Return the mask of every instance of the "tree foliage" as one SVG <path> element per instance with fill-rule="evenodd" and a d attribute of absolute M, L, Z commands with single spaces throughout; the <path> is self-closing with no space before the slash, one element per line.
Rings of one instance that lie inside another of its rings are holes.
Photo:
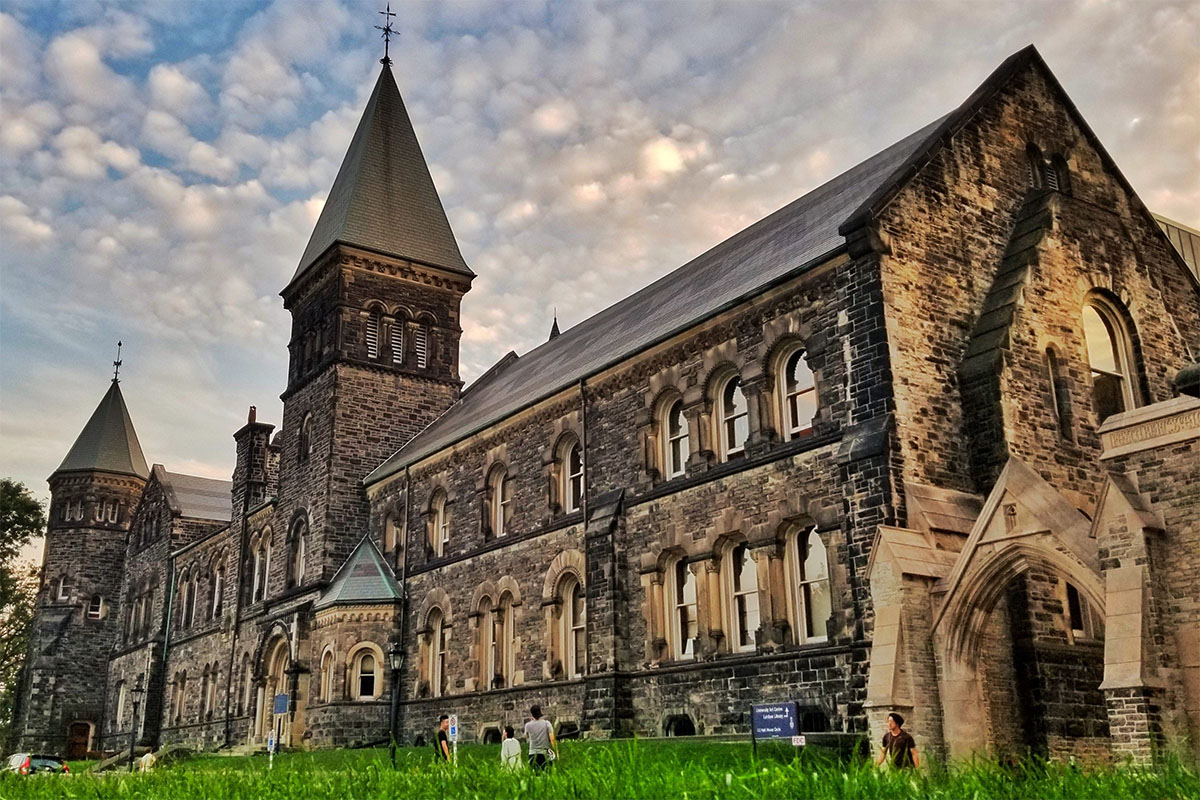
<path fill-rule="evenodd" d="M 0 744 L 8 740 L 11 726 L 18 681 L 26 650 L 38 585 L 38 569 L 32 564 L 17 561 L 21 550 L 35 536 L 43 532 L 45 521 L 42 505 L 23 484 L 6 478 L 0 480 Z"/>

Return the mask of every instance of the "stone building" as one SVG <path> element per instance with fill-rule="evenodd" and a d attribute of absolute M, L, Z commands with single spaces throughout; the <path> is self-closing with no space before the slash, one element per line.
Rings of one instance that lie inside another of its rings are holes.
<path fill-rule="evenodd" d="M 119 748 L 133 737 L 201 746 L 260 745 L 273 727 L 288 747 L 323 747 L 427 735 L 440 712 L 458 712 L 465 740 L 489 741 L 538 701 L 562 731 L 589 736 L 747 734 L 751 703 L 796 700 L 805 730 L 881 733 L 887 711 L 901 710 L 922 749 L 945 754 L 1036 752 L 1054 757 L 1149 758 L 1162 744 L 1193 749 L 1200 736 L 1200 371 L 1200 290 L 1199 284 L 1032 46 L 1007 59 L 960 107 L 607 309 L 519 357 L 511 352 L 465 390 L 458 376 L 459 306 L 474 277 L 457 247 L 390 70 L 384 67 L 296 273 L 281 294 L 294 322 L 281 429 L 250 418 L 235 435 L 236 465 L 229 485 L 147 468 L 115 382 L 52 482 L 52 520 L 20 722 L 25 747 Z"/>

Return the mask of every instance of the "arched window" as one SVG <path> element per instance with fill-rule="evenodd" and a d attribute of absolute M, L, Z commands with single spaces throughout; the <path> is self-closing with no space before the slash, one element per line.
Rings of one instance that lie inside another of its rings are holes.
<path fill-rule="evenodd" d="M 393 511 L 385 516 L 383 527 L 383 532 L 382 551 L 386 554 L 394 552 L 397 546 L 398 534 L 398 530 L 396 514 Z"/>
<path fill-rule="evenodd" d="M 662 460 L 664 477 L 669 479 L 681 476 L 685 473 L 686 465 L 689 454 L 689 431 L 687 418 L 683 412 L 683 398 L 678 398 L 666 405 L 660 423 L 660 440 L 663 444 Z"/>
<path fill-rule="evenodd" d="M 193 589 L 189 570 L 185 570 L 180 574 L 178 595 L 179 611 L 179 626 L 181 630 L 185 630 L 191 625 L 188 610 L 191 605 L 191 598 Z"/>
<path fill-rule="evenodd" d="M 212 591 L 211 603 L 209 605 L 209 619 L 219 619 L 223 609 L 223 598 L 225 586 L 225 555 L 223 552 L 218 558 L 212 571 L 211 581 Z"/>
<path fill-rule="evenodd" d="M 442 696 L 447 687 L 446 678 L 446 663 L 448 639 L 448 632 L 443 613 L 440 609 L 434 609 L 429 616 L 430 639 L 428 672 L 431 695 L 435 697 Z"/>
<path fill-rule="evenodd" d="M 803 349 L 796 349 L 785 356 L 781 361 L 782 371 L 777 382 L 779 389 L 779 400 L 783 425 L 782 438 L 786 441 L 812 434 L 813 420 L 817 411 L 817 395 L 814 375 L 809 367 Z"/>
<path fill-rule="evenodd" d="M 405 323 L 403 319 L 397 318 L 392 321 L 389 326 L 389 343 L 391 354 L 391 360 L 392 364 L 397 365 L 402 364 L 404 359 L 404 329 Z"/>
<path fill-rule="evenodd" d="M 1026 153 L 1026 160 L 1027 182 L 1028 186 L 1032 189 L 1038 189 L 1043 188 L 1044 183 L 1043 179 L 1044 177 L 1045 161 L 1039 148 L 1035 145 L 1031 143 L 1027 146 Z"/>
<path fill-rule="evenodd" d="M 1071 184 L 1069 167 L 1065 159 L 1060 154 L 1055 154 L 1051 159 L 1048 170 L 1047 177 L 1048 188 L 1059 191 L 1065 194 L 1070 194 L 1071 190 Z"/>
<path fill-rule="evenodd" d="M 206 664 L 202 673 L 201 696 L 201 714 L 202 718 L 206 718 L 211 714 L 210 699 L 210 686 L 212 683 L 210 676 L 210 667 Z"/>
<path fill-rule="evenodd" d="M 492 688 L 501 688 L 512 685 L 515 669 L 515 625 L 512 594 L 504 592 L 501 596 L 495 620 L 496 660 Z"/>
<path fill-rule="evenodd" d="M 1057 353 L 1053 346 L 1046 349 L 1046 358 L 1049 384 L 1051 395 L 1051 406 L 1054 412 L 1059 436 L 1068 441 L 1073 441 L 1073 416 L 1071 407 L 1070 390 L 1068 381 Z"/>
<path fill-rule="evenodd" d="M 419 324 L 414 331 L 414 350 L 417 368 L 425 369 L 428 365 L 428 327 L 424 324 Z"/>
<path fill-rule="evenodd" d="M 293 522 L 289 538 L 288 581 L 289 588 L 302 585 L 305 577 L 306 553 L 308 527 L 306 519 L 302 517 Z"/>
<path fill-rule="evenodd" d="M 72 585 L 69 575 L 61 575 L 56 582 L 54 596 L 56 601 L 61 602 L 66 602 L 70 600 Z"/>
<path fill-rule="evenodd" d="M 306 461 L 312 453 L 312 416 L 310 412 L 304 416 L 300 429 L 298 450 L 300 461 Z"/>
<path fill-rule="evenodd" d="M 1101 422 L 1110 415 L 1125 411 L 1135 405 L 1135 396 L 1131 378 L 1131 357 L 1128 336 L 1115 310 L 1097 298 L 1083 307 L 1084 332 L 1091 375 L 1093 403 L 1098 417 Z"/>
<path fill-rule="evenodd" d="M 434 557 L 439 557 L 445 554 L 446 548 L 449 542 L 450 532 L 449 517 L 447 507 L 447 496 L 445 492 L 439 489 L 433 495 L 430 506 L 430 543 Z"/>
<path fill-rule="evenodd" d="M 331 647 L 326 649 L 322 656 L 320 664 L 320 698 L 322 702 L 327 703 L 332 701 L 334 694 L 333 677 L 334 679 L 334 654 Z"/>
<path fill-rule="evenodd" d="M 176 696 L 174 706 L 174 721 L 176 725 L 181 724 L 186 698 L 186 691 L 187 675 L 186 670 L 177 673 L 176 684 Z"/>
<path fill-rule="evenodd" d="M 561 626 L 560 639 L 562 643 L 563 665 L 564 674 L 568 678 L 578 678 L 584 674 L 586 665 L 586 602 L 583 584 L 573 574 L 567 576 L 562 582 L 559 593 L 559 599 L 561 606 Z"/>
<path fill-rule="evenodd" d="M 379 354 L 379 339 L 380 315 L 377 310 L 372 309 L 367 315 L 365 331 L 366 349 L 367 358 L 373 360 L 378 358 Z"/>
<path fill-rule="evenodd" d="M 105 605 L 101 595 L 96 594 L 91 597 L 86 612 L 86 618 L 92 620 L 99 620 L 103 618 L 105 610 Z"/>
<path fill-rule="evenodd" d="M 484 596 L 480 601 L 477 611 L 478 629 L 479 687 L 482 691 L 490 688 L 495 677 L 497 656 L 496 629 L 496 614 L 490 597 Z"/>
<path fill-rule="evenodd" d="M 666 572 L 666 615 L 669 621 L 667 633 L 673 659 L 690 659 L 695 656 L 694 645 L 698 630 L 697 605 L 697 589 L 696 578 L 685 559 L 679 558 L 670 564 Z"/>
<path fill-rule="evenodd" d="M 731 589 L 730 598 L 731 646 L 734 651 L 753 651 L 756 647 L 756 633 L 760 625 L 757 568 L 748 548 L 744 543 L 731 549 L 728 559 L 728 585 Z"/>
<path fill-rule="evenodd" d="M 270 567 L 271 553 L 271 544 L 272 532 L 270 528 L 265 528 L 261 533 L 257 541 L 253 543 L 253 562 L 251 602 L 257 602 L 265 599 L 267 591 L 267 586 Z"/>
<path fill-rule="evenodd" d="M 748 403 L 742 388 L 740 377 L 732 376 L 721 385 L 718 397 L 719 447 L 720 461 L 726 461 L 743 455 L 746 441 L 749 435 Z"/>
<path fill-rule="evenodd" d="M 560 445 L 560 468 L 561 472 L 559 489 L 562 500 L 562 508 L 564 513 L 570 513 L 579 510 L 582 506 L 584 491 L 584 464 L 582 447 L 580 441 L 572 435 Z"/>
<path fill-rule="evenodd" d="M 1080 593 L 1077 587 L 1069 582 L 1063 581 L 1061 585 L 1065 587 L 1065 608 L 1066 626 L 1069 636 L 1069 641 L 1073 644 L 1080 641 L 1093 641 L 1103 639 L 1103 620 L 1099 613 Z"/>
<path fill-rule="evenodd" d="M 254 679 L 252 666 L 249 653 L 243 654 L 243 666 L 242 670 L 243 676 L 242 696 L 239 700 L 239 713 L 244 714 L 252 714 L 253 706 Z"/>
<path fill-rule="evenodd" d="M 352 677 L 352 699 L 362 701 L 370 701 L 378 698 L 382 687 L 380 670 L 381 666 L 380 661 L 373 649 L 364 648 L 353 656 L 351 673 Z"/>
<path fill-rule="evenodd" d="M 504 536 L 507 532 L 513 511 L 512 502 L 512 486 L 506 468 L 499 463 L 492 470 L 489 476 L 488 486 L 489 490 L 489 525 L 492 535 L 496 537 Z"/>
<path fill-rule="evenodd" d="M 832 614 L 828 561 L 825 547 L 813 526 L 799 528 L 787 541 L 793 590 L 791 599 L 795 614 L 793 625 L 797 643 L 823 641 L 827 639 L 827 621 Z"/>

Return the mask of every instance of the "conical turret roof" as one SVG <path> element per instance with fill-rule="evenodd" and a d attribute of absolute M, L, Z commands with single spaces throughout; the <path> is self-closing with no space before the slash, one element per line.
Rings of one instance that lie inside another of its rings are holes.
<path fill-rule="evenodd" d="M 403 595 L 403 591 L 396 579 L 394 573 L 370 537 L 366 536 L 362 539 L 334 577 L 329 586 L 314 605 L 315 610 L 335 605 L 387 604 L 397 602 Z"/>
<path fill-rule="evenodd" d="M 390 68 L 383 67 L 293 279 L 293 283 L 333 245 L 340 243 L 414 261 L 472 276 L 458 247 Z"/>
<path fill-rule="evenodd" d="M 146 479 L 150 472 L 121 392 L 118 381 L 114 379 L 109 388 L 56 472 L 85 470 L 132 474 Z"/>

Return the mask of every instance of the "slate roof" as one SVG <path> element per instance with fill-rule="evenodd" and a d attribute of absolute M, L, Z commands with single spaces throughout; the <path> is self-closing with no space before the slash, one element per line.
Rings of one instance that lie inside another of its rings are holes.
<path fill-rule="evenodd" d="M 161 469 L 160 478 L 169 504 L 172 510 L 185 517 L 214 521 L 231 522 L 232 496 L 232 481 L 213 479 L 168 472 L 155 464 L 156 471 Z"/>
<path fill-rule="evenodd" d="M 150 473 L 117 380 L 113 380 L 109 388 L 56 472 L 83 470 L 91 470 L 136 475 L 146 479 Z"/>
<path fill-rule="evenodd" d="M 399 601 L 404 594 L 393 572 L 369 535 L 362 539 L 334 577 L 331 583 L 314 605 L 314 609 L 320 609 L 335 605 L 387 604 Z"/>
<path fill-rule="evenodd" d="M 440 201 L 402 99 L 388 65 L 383 67 L 291 283 L 295 281 L 335 243 L 341 243 L 474 276 L 463 258 Z"/>
<path fill-rule="evenodd" d="M 364 479 L 369 485 L 599 371 L 621 361 L 833 256 L 845 246 L 845 236 L 857 226 L 866 223 L 974 112 L 979 105 L 999 91 L 1013 74 L 1034 62 L 1050 73 L 1032 45 L 1007 58 L 959 108 L 931 123 L 735 235 L 686 264 L 517 359 L 509 354 L 462 394 L 460 400 Z"/>

